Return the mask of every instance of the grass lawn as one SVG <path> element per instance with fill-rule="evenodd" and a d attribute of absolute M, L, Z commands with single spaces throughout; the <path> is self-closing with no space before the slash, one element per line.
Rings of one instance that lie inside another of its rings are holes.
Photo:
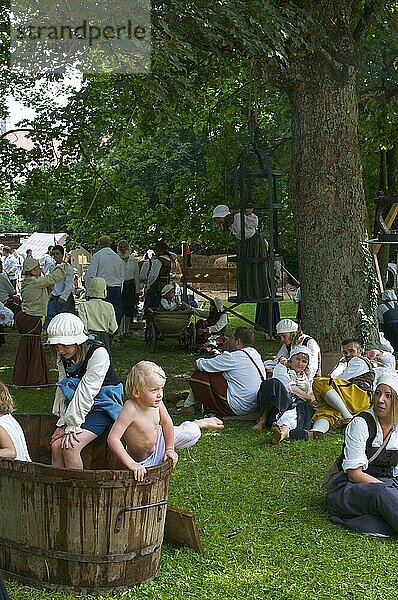
<path fill-rule="evenodd" d="M 382 541 L 348 532 L 328 522 L 320 481 L 324 472 L 340 451 L 342 436 L 334 431 L 317 443 L 287 442 L 275 447 L 269 444 L 269 433 L 252 431 L 250 422 L 226 422 L 224 431 L 207 431 L 197 445 L 190 449 L 179 451 L 180 460 L 173 474 L 170 495 L 170 504 L 195 513 L 206 552 L 202 557 L 187 549 L 176 549 L 164 543 L 159 574 L 154 581 L 145 586 L 127 590 L 118 596 L 126 600 L 191 599 L 220 599 L 283 600 L 341 599 L 354 600 L 395 600 L 398 594 L 397 547 L 394 541 Z M 113 346 L 114 367 L 123 381 L 131 365 L 141 359 L 156 360 L 169 375 L 166 391 L 180 391 L 186 388 L 185 379 L 193 368 L 195 357 L 183 353 L 172 339 L 159 342 L 157 353 L 151 356 L 145 348 L 142 331 Z M 51 412 L 53 389 L 27 391 L 16 389 L 12 391 L 18 412 Z M 15 583 L 7 583 L 11 600 L 73 600 L 77 597 L 66 594 L 34 590 Z M 10 382 L 18 335 L 11 335 L 6 346 L 0 348 L 2 381 Z M 264 357 L 274 353 L 279 346 L 279 342 L 264 342 L 264 335 L 257 333 L 256 346 Z M 292 316 L 294 308 L 290 300 L 282 304 L 282 316 Z M 247 316 L 253 315 L 254 307 L 247 305 L 242 312 Z M 240 323 L 232 317 L 230 329 Z M 88 595 L 78 597 L 88 600 Z"/>

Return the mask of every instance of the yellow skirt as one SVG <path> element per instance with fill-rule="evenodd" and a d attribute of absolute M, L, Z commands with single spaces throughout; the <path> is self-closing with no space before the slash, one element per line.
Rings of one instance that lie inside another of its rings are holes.
<path fill-rule="evenodd" d="M 333 380 L 329 377 L 314 378 L 313 386 L 313 390 L 317 403 L 317 409 L 311 420 L 314 422 L 318 419 L 326 419 L 332 427 L 343 416 L 336 409 L 327 404 L 324 400 L 326 392 L 333 389 L 339 394 L 348 410 L 354 415 L 370 407 L 370 398 L 369 393 L 363 390 L 354 384 L 337 378 Z"/>

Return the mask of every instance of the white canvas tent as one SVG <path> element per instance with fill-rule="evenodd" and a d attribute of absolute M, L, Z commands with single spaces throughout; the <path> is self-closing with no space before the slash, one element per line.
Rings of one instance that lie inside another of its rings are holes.
<path fill-rule="evenodd" d="M 17 249 L 17 253 L 21 255 L 26 256 L 27 249 L 31 249 L 34 258 L 39 259 L 46 253 L 50 245 L 59 244 L 64 247 L 68 234 L 64 233 L 39 233 L 35 232 L 22 244 Z"/>

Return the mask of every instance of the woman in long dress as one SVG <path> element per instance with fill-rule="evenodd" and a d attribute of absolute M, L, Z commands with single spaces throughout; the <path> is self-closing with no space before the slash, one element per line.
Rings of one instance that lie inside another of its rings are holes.
<path fill-rule="evenodd" d="M 398 377 L 396 372 L 385 372 L 378 378 L 376 388 L 373 407 L 355 416 L 346 428 L 342 455 L 338 462 L 342 473 L 334 480 L 334 484 L 327 497 L 327 507 L 331 521 L 363 534 L 384 537 L 398 535 L 398 484 L 395 478 L 398 474 Z M 378 452 L 382 448 L 373 461 L 372 456 Z"/>
<path fill-rule="evenodd" d="M 220 225 L 223 230 L 232 233 L 237 240 L 237 294 L 238 300 L 245 301 L 259 301 L 271 297 L 272 285 L 272 277 L 267 259 L 266 243 L 261 234 L 257 232 L 258 222 L 256 215 L 250 214 L 245 214 L 243 219 L 244 229 L 244 235 L 242 235 L 241 218 L 241 213 L 231 214 L 230 209 L 225 205 L 218 205 L 214 210 L 212 216 Z"/>
<path fill-rule="evenodd" d="M 28 256 L 23 263 L 23 279 L 21 285 L 22 308 L 15 318 L 15 323 L 18 331 L 21 335 L 15 362 L 12 381 L 14 385 L 21 387 L 40 387 L 51 383 L 46 359 L 41 339 L 42 325 L 42 318 L 46 315 L 48 300 L 48 288 L 64 278 L 66 271 L 66 263 L 58 264 L 51 275 L 43 276 L 38 260 Z"/>

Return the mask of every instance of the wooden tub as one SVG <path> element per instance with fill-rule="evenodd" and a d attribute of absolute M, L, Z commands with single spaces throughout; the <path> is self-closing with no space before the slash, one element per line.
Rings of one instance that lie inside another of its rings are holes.
<path fill-rule="evenodd" d="M 84 449 L 82 454 L 85 467 L 83 471 L 51 467 L 49 441 L 57 420 L 51 415 L 15 415 L 25 431 L 32 463 L 0 459 L 0 569 L 6 577 L 36 587 L 99 594 L 107 594 L 149 581 L 157 575 L 166 514 L 169 483 L 172 467 L 171 461 L 150 469 L 144 482 L 136 482 L 129 470 L 119 468 L 117 461 L 106 446 L 106 437 L 102 436 Z"/>

